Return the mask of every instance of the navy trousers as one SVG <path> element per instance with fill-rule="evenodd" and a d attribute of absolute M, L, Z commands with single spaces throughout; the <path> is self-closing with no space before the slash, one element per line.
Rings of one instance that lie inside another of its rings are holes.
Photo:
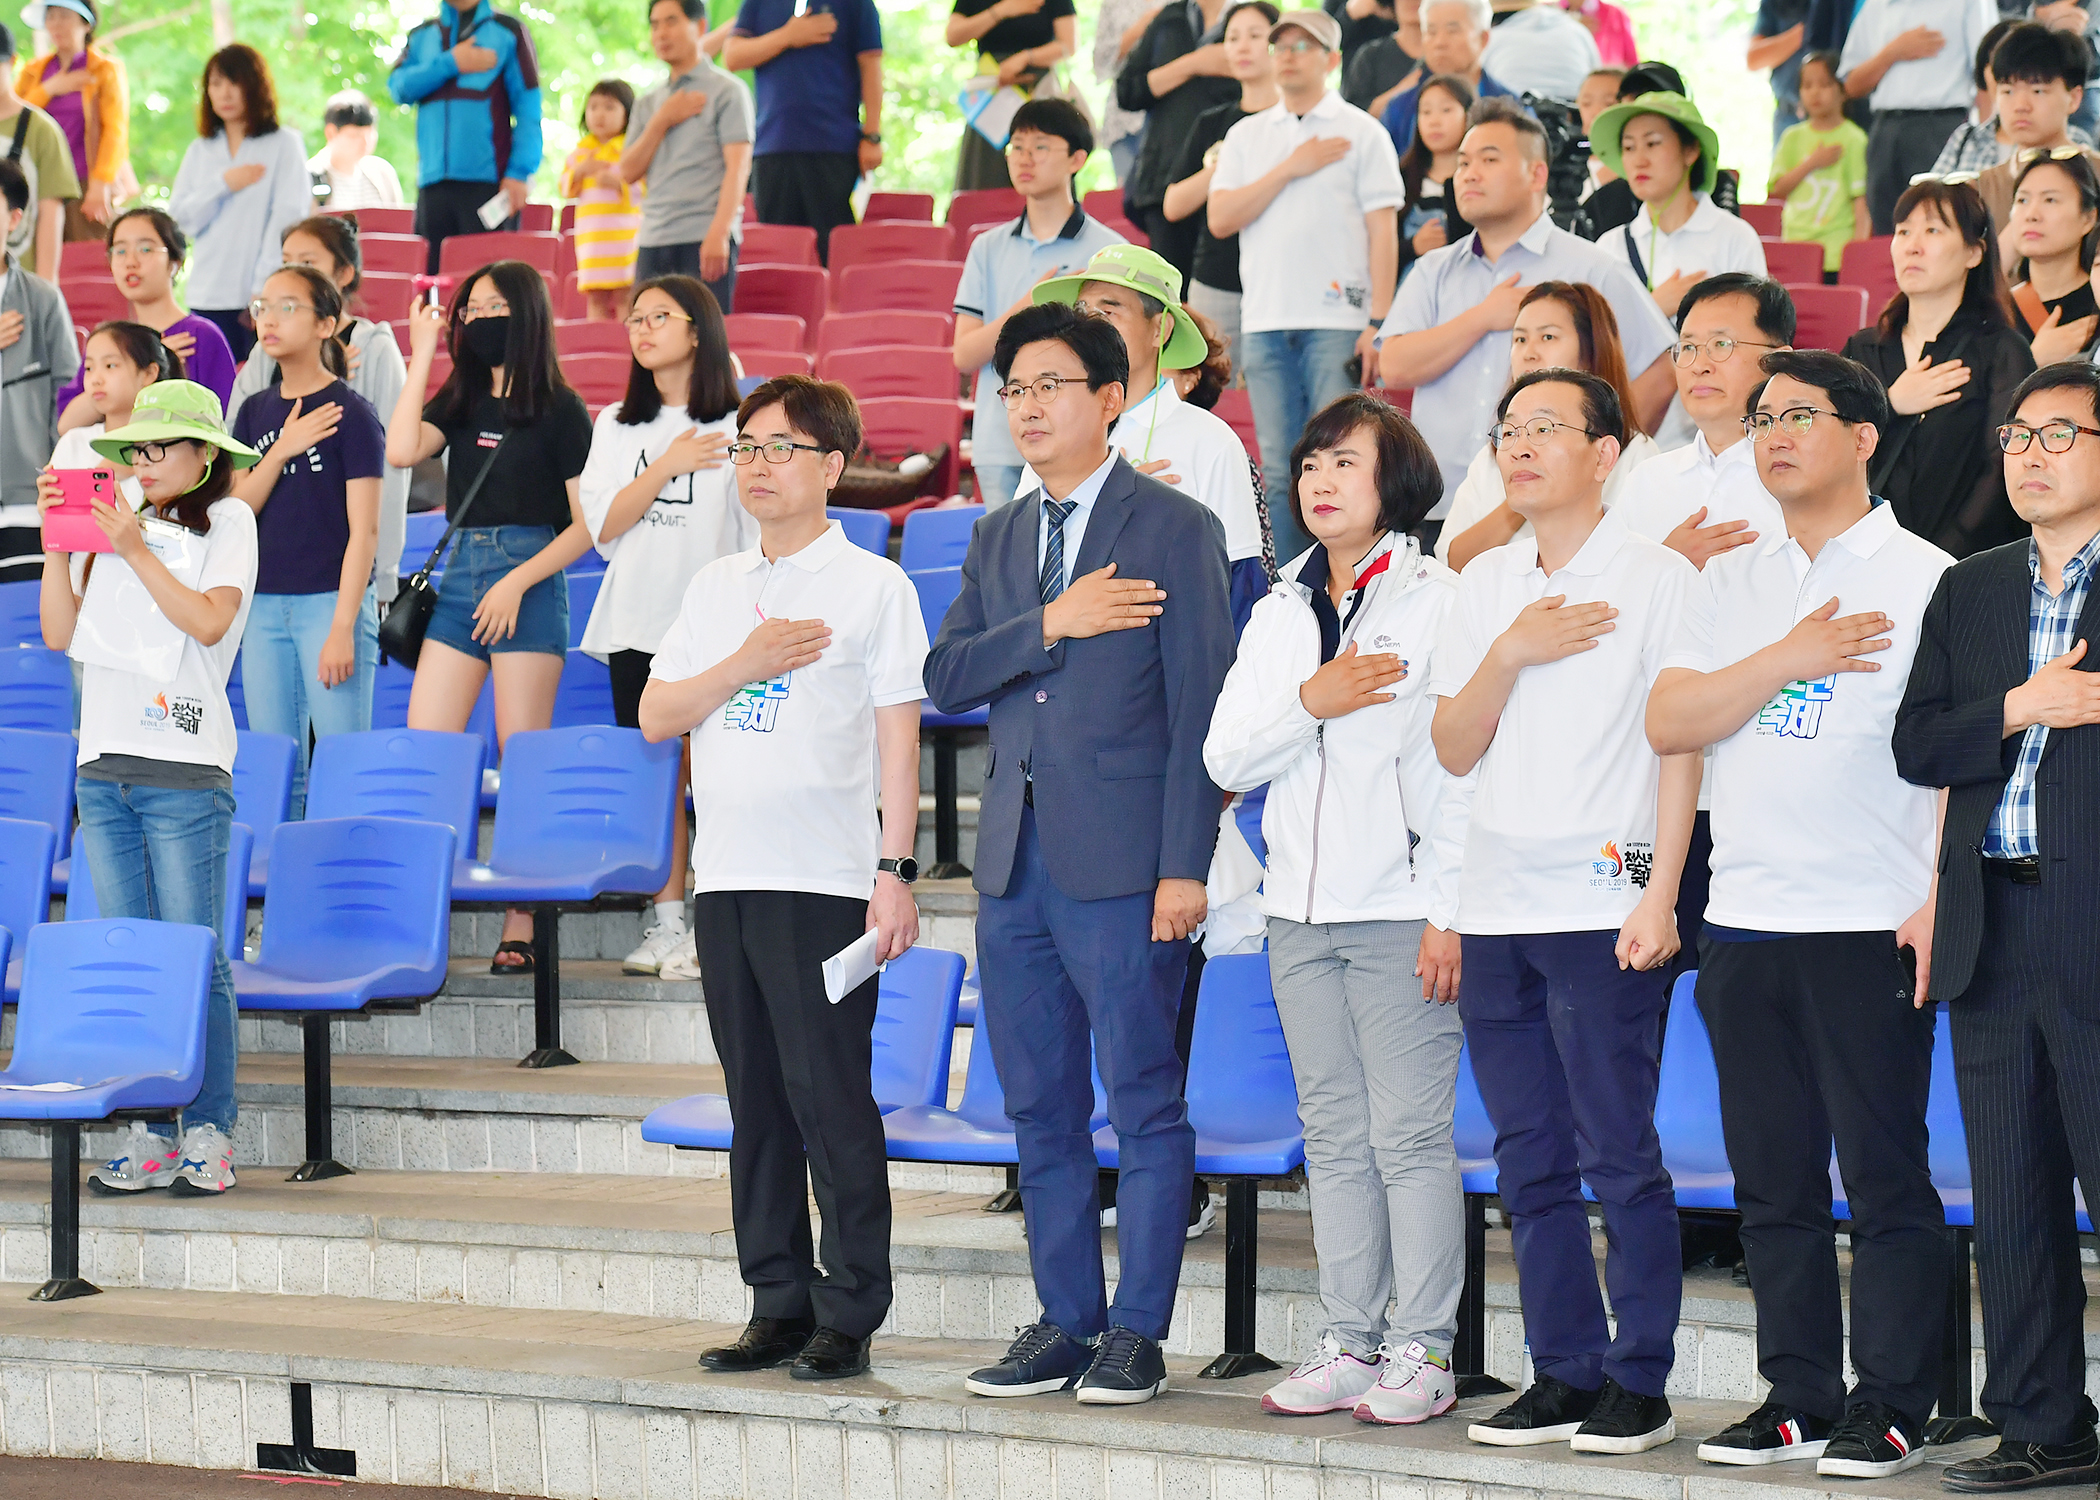
<path fill-rule="evenodd" d="M 1476 1080 L 1495 1131 L 1500 1197 L 1510 1220 L 1527 1339 L 1534 1368 L 1580 1389 L 1596 1390 L 1607 1377 L 1642 1395 L 1662 1395 L 1672 1365 L 1682 1286 L 1681 1252 L 1674 1194 L 1654 1126 L 1662 1016 L 1667 994 L 1663 971 L 1620 971 L 1614 956 L 1614 930 L 1498 936 L 1464 936 L 1460 1008 Z M 1607 1239 L 1605 1279 L 1618 1328 L 1612 1337 L 1599 1291 L 1582 1185 L 1587 1181 L 1603 1210 Z"/>
<path fill-rule="evenodd" d="M 1194 1152 L 1175 1041 L 1189 942 L 1152 942 L 1153 891 L 1087 902 L 1067 897 L 1050 880 L 1042 859 L 1032 807 L 1023 811 L 1011 880 L 1004 897 L 980 897 L 977 933 L 982 990 L 980 1039 L 988 1039 L 1017 1136 L 1020 1187 L 1036 1288 L 1046 1320 L 1078 1339 L 1096 1336 L 1112 1324 L 1160 1341 L 1169 1330 L 1188 1223 Z M 1097 1161 L 1089 1128 L 1092 1061 L 1098 1064 L 1120 1153 L 1117 1236 L 1120 1277 L 1114 1305 L 1107 1304 L 1098 1222 Z"/>

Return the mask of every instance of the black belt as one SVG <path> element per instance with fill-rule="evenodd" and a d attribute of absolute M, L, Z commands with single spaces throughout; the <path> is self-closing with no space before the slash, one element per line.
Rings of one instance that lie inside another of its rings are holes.
<path fill-rule="evenodd" d="M 1024 804 L 1030 808 L 1034 807 L 1032 778 L 1024 780 Z"/>
<path fill-rule="evenodd" d="M 2035 857 L 2009 858 L 1998 858 L 1986 856 L 1981 860 L 1984 873 L 1996 876 L 2017 885 L 2037 886 L 2042 883 L 2039 859 Z"/>

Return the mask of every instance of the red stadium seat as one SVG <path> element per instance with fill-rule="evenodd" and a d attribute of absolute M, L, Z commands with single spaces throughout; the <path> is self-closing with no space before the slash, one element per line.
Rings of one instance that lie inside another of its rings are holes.
<path fill-rule="evenodd" d="M 555 220 L 553 204 L 541 202 L 527 202 L 519 217 L 520 232 L 555 232 Z"/>
<path fill-rule="evenodd" d="M 740 262 L 787 265 L 818 266 L 817 237 L 814 228 L 797 225 L 746 224 L 739 247 Z"/>
<path fill-rule="evenodd" d="M 559 237 L 550 230 L 543 232 L 499 232 L 454 236 L 445 240 L 440 250 L 440 273 L 456 275 L 477 270 L 496 261 L 508 259 L 522 260 L 539 268 L 551 278 L 556 268 L 559 250 Z"/>
<path fill-rule="evenodd" d="M 106 242 L 102 240 L 67 242 L 62 244 L 59 277 L 61 284 L 77 278 L 106 278 L 111 274 Z"/>
<path fill-rule="evenodd" d="M 823 268 L 816 266 L 740 263 L 734 300 L 738 312 L 761 312 L 793 315 L 803 319 L 805 348 L 814 337 L 814 330 L 823 319 L 829 304 L 829 275 Z"/>
<path fill-rule="evenodd" d="M 381 233 L 406 235 L 415 233 L 415 210 L 411 207 L 375 207 L 352 210 L 327 210 L 334 214 L 356 214 L 360 234 Z"/>
<path fill-rule="evenodd" d="M 1404 415 L 1410 415 L 1413 392 L 1412 388 L 1384 388 L 1370 387 L 1369 392 Z"/>
<path fill-rule="evenodd" d="M 807 347 L 807 332 L 802 317 L 784 314 L 740 312 L 726 315 L 724 319 L 728 343 L 734 349 L 776 349 L 800 351 Z"/>
<path fill-rule="evenodd" d="M 905 310 L 951 312 L 963 267 L 962 261 L 895 260 L 852 267 L 843 273 L 835 304 L 841 312 Z"/>
<path fill-rule="evenodd" d="M 399 272 L 367 270 L 363 275 L 361 288 L 356 299 L 363 315 L 376 321 L 406 320 L 415 295 L 411 274 Z"/>
<path fill-rule="evenodd" d="M 588 315 L 588 300 L 578 285 L 578 273 L 572 269 L 564 273 L 559 280 L 554 302 L 557 320 L 583 321 Z"/>
<path fill-rule="evenodd" d="M 60 288 L 72 322 L 91 329 L 104 321 L 132 319 L 131 306 L 115 283 L 105 275 L 102 279 L 63 283 Z"/>
<path fill-rule="evenodd" d="M 1120 215 L 1099 219 L 1104 226 L 1115 231 L 1131 244 L 1145 248 L 1150 248 L 1149 236 L 1134 223 Z"/>
<path fill-rule="evenodd" d="M 558 241 L 556 271 L 558 277 L 564 277 L 578 269 L 575 234 L 571 231 L 558 231 Z"/>
<path fill-rule="evenodd" d="M 831 313 L 823 322 L 818 334 L 817 351 L 820 359 L 829 352 L 902 342 L 922 348 L 946 348 L 952 345 L 954 322 L 952 312 Z"/>
<path fill-rule="evenodd" d="M 557 223 L 557 232 L 565 235 L 573 231 L 575 223 L 576 207 L 575 203 L 565 203 L 562 207 Z"/>
<path fill-rule="evenodd" d="M 1777 200 L 1761 203 L 1738 205 L 1739 216 L 1763 237 L 1778 237 L 1782 231 L 1783 204 Z"/>
<path fill-rule="evenodd" d="M 410 325 L 406 319 L 388 320 L 388 324 L 394 336 L 397 346 L 406 359 L 410 351 Z"/>
<path fill-rule="evenodd" d="M 398 272 L 412 275 L 423 274 L 428 264 L 428 244 L 422 236 L 382 234 L 360 234 L 359 245 L 364 271 Z"/>
<path fill-rule="evenodd" d="M 812 374 L 813 357 L 803 351 L 771 348 L 733 349 L 746 377 L 768 378 L 785 374 Z"/>
<path fill-rule="evenodd" d="M 828 264 L 837 291 L 842 275 L 851 267 L 897 260 L 941 261 L 960 258 L 954 247 L 954 232 L 947 224 L 887 222 L 840 226 L 831 234 Z"/>
<path fill-rule="evenodd" d="M 1866 291 L 1869 320 L 1876 319 L 1898 291 L 1892 255 L 1892 236 L 1880 236 L 1847 244 L 1843 252 L 1839 277 L 1839 284 L 1858 287 Z"/>
<path fill-rule="evenodd" d="M 1818 242 L 1790 242 L 1767 238 L 1762 241 L 1769 277 L 1786 284 L 1819 284 L 1823 275 L 1825 248 Z"/>
<path fill-rule="evenodd" d="M 1127 217 L 1123 190 L 1119 187 L 1090 191 L 1083 196 L 1081 206 L 1090 217 L 1104 221 L 1122 220 Z"/>
<path fill-rule="evenodd" d="M 825 379 L 844 383 L 860 402 L 882 397 L 956 398 L 960 376 L 948 347 L 925 348 L 900 345 L 881 345 L 832 352 L 821 356 L 818 373 Z"/>
<path fill-rule="evenodd" d="M 1795 347 L 1840 352 L 1848 338 L 1869 322 L 1868 293 L 1857 286 L 1795 285 L 1786 287 L 1794 301 L 1797 320 Z"/>
<path fill-rule="evenodd" d="M 931 453 L 944 444 L 947 453 L 928 473 L 920 487 L 920 495 L 941 498 L 956 493 L 959 480 L 962 411 L 955 399 L 880 397 L 860 402 L 865 440 L 873 454 L 894 460 L 913 453 Z"/>
<path fill-rule="evenodd" d="M 1240 439 L 1250 459 L 1259 464 L 1260 458 L 1249 392 L 1242 388 L 1229 388 L 1221 392 L 1213 413 L 1228 424 Z"/>
<path fill-rule="evenodd" d="M 631 357 L 631 349 L 626 328 L 620 322 L 557 320 L 555 331 L 557 350 L 565 361 L 572 354 L 610 353 L 626 358 Z"/>
<path fill-rule="evenodd" d="M 632 362 L 631 356 L 624 354 L 587 353 L 571 355 L 563 351 L 560 363 L 563 376 L 584 400 L 594 416 L 602 408 L 622 399 L 627 388 Z"/>
<path fill-rule="evenodd" d="M 1025 201 L 1019 192 L 1009 187 L 960 191 L 952 195 L 946 221 L 963 233 L 963 226 L 1018 218 L 1025 208 Z"/>
<path fill-rule="evenodd" d="M 871 192 L 862 216 L 862 222 L 915 221 L 932 222 L 935 197 L 931 194 L 886 192 Z"/>

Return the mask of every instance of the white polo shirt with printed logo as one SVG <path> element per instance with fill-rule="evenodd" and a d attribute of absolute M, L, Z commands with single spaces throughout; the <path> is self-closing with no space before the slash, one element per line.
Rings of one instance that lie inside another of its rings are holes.
<path fill-rule="evenodd" d="M 1786 684 L 1752 719 L 1713 747 L 1712 879 L 1706 918 L 1717 925 L 1767 932 L 1892 931 L 1919 909 L 1928 894 L 1933 862 L 1935 793 L 1898 776 L 1891 736 L 1917 646 L 1920 620 L 1951 556 L 1900 526 L 1890 506 L 1882 502 L 1823 548 L 1814 560 L 1786 533 L 1711 560 L 1692 586 L 1664 667 L 1713 672 L 1733 664 L 1783 638 L 1797 622 L 1835 597 L 1839 616 L 1879 610 L 1894 622 L 1876 672 L 1847 672 Z"/>
<path fill-rule="evenodd" d="M 1646 698 L 1674 637 L 1684 596 L 1698 575 L 1682 555 L 1629 531 L 1616 510 L 1606 513 L 1571 562 L 1549 577 L 1539 565 L 1535 538 L 1484 552 L 1466 568 L 1433 666 L 1430 692 L 1456 697 L 1521 610 L 1547 596 L 1565 594 L 1567 603 L 1607 602 L 1620 612 L 1596 648 L 1520 672 L 1480 765 L 1460 882 L 1458 931 L 1478 935 L 1617 929 L 1638 903 L 1652 866 L 1660 763 L 1645 737 Z"/>

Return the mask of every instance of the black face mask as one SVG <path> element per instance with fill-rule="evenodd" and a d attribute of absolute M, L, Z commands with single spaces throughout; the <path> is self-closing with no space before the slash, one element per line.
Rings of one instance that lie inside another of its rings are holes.
<path fill-rule="evenodd" d="M 488 366 L 495 367 L 505 365 L 512 320 L 508 315 L 482 318 L 463 324 L 463 338 L 467 349 L 478 359 Z"/>

